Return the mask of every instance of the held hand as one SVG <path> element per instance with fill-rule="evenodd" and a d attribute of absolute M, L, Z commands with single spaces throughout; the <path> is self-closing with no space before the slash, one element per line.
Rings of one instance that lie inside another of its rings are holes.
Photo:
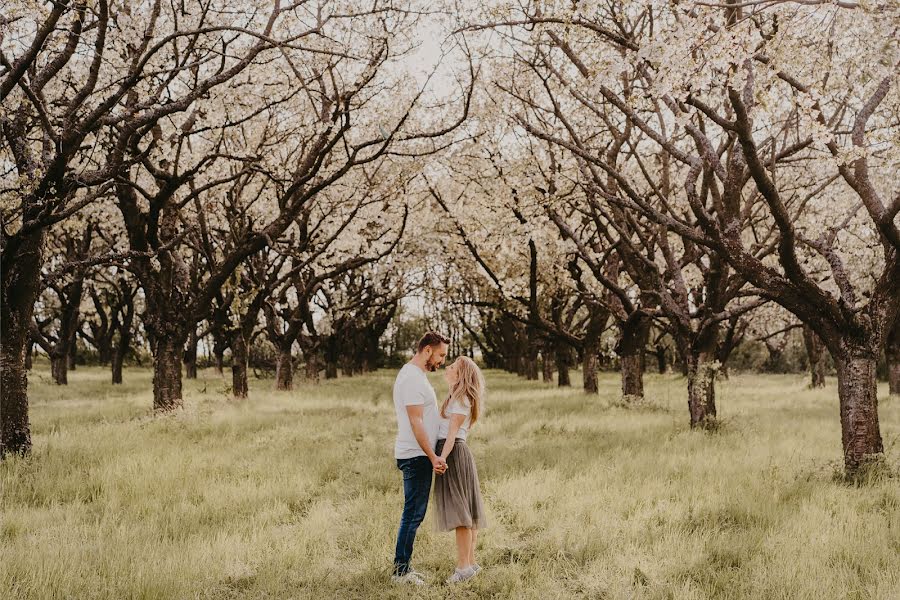
<path fill-rule="evenodd" d="M 444 458 L 439 456 L 435 456 L 432 460 L 433 469 L 435 473 L 439 474 L 443 474 L 447 468 L 447 464 Z"/>

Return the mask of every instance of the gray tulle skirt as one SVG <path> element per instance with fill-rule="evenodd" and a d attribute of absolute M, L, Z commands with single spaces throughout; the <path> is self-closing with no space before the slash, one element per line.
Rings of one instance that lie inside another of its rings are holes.
<path fill-rule="evenodd" d="M 479 529 L 485 528 L 487 524 L 474 457 L 465 441 L 457 439 L 447 459 L 447 469 L 444 474 L 435 476 L 434 497 L 436 512 L 435 526 L 438 531 L 450 531 L 460 527 Z M 442 452 L 445 440 L 438 440 L 436 451 L 439 455 Z"/>

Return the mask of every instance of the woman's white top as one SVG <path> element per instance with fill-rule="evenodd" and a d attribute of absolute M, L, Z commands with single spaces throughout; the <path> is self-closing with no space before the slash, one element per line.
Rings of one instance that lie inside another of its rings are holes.
<path fill-rule="evenodd" d="M 453 398 L 448 405 L 446 411 L 448 418 L 441 418 L 438 433 L 438 439 L 445 439 L 449 436 L 450 422 L 450 415 L 456 414 L 463 415 L 466 417 L 463 423 L 457 431 L 456 435 L 456 439 L 466 440 L 468 430 L 471 424 L 471 406 L 467 399 L 464 403 Z"/>

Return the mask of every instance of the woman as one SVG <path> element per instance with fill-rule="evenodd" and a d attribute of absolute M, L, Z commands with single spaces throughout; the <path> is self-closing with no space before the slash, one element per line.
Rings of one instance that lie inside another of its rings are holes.
<path fill-rule="evenodd" d="M 481 371 L 471 358 L 461 356 L 444 371 L 450 391 L 440 408 L 441 423 L 438 434 L 436 453 L 447 462 L 446 472 L 436 477 L 434 494 L 437 514 L 436 523 L 440 531 L 456 531 L 457 569 L 446 582 L 455 583 L 470 579 L 482 569 L 476 564 L 474 553 L 478 529 L 487 526 L 477 472 L 473 456 L 466 443 L 467 434 L 478 419 L 481 412 L 485 385 Z"/>

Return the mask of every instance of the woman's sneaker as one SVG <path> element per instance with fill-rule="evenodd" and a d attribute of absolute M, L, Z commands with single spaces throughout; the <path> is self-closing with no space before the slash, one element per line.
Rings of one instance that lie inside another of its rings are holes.
<path fill-rule="evenodd" d="M 455 571 L 446 581 L 449 584 L 453 584 L 462 582 L 474 577 L 477 572 L 472 565 L 464 569 L 457 568 Z"/>
<path fill-rule="evenodd" d="M 409 585 L 425 586 L 425 581 L 421 574 L 414 571 L 409 571 L 403 575 L 392 575 L 391 579 L 393 583 Z"/>

